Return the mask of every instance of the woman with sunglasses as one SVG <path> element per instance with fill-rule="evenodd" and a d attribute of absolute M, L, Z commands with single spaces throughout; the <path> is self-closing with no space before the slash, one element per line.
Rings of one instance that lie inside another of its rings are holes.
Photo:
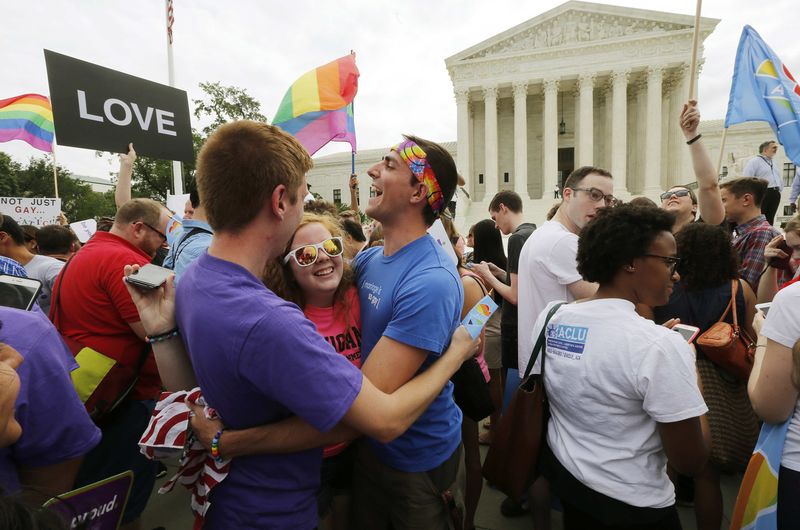
<path fill-rule="evenodd" d="M 310 321 L 314 322 L 318 332 L 341 354 L 357 367 L 361 367 L 361 331 L 359 299 L 355 285 L 353 271 L 343 258 L 343 232 L 337 220 L 326 214 L 305 213 L 288 246 L 285 256 L 267 264 L 263 281 L 275 294 L 298 305 Z M 322 529 L 349 528 L 349 506 L 355 447 L 344 442 L 325 448 L 321 475 L 321 485 L 318 497 L 318 510 Z"/>
<path fill-rule="evenodd" d="M 707 409 L 697 385 L 693 350 L 678 334 L 637 315 L 636 304 L 658 306 L 666 303 L 678 276 L 675 270 L 679 261 L 672 232 L 673 216 L 656 208 L 624 205 L 603 209 L 583 228 L 577 250 L 577 269 L 586 281 L 599 283 L 596 293 L 588 298 L 560 307 L 545 328 L 546 343 L 541 361 L 551 414 L 547 430 L 547 447 L 542 461 L 543 473 L 564 504 L 564 529 L 680 529 L 674 490 L 665 470 L 667 461 L 689 476 L 703 468 L 708 453 L 700 419 Z M 555 301 L 540 314 L 531 335 L 535 342 Z"/>

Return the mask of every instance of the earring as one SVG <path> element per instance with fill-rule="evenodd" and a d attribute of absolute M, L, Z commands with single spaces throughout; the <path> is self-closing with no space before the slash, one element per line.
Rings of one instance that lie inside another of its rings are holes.
<path fill-rule="evenodd" d="M 626 266 L 626 270 L 629 272 L 635 272 L 636 270 L 636 268 L 632 266 Z"/>

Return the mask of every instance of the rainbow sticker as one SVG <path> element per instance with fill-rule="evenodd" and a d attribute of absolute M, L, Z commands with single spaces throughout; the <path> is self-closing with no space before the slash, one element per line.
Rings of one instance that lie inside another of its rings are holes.
<path fill-rule="evenodd" d="M 490 295 L 486 295 L 471 309 L 462 322 L 464 326 L 473 338 L 477 338 L 488 320 L 498 307 Z"/>

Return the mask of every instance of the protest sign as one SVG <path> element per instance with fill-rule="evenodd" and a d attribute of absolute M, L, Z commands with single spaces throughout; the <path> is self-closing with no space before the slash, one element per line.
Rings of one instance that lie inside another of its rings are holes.
<path fill-rule="evenodd" d="M 33 225 L 39 227 L 47 225 L 58 224 L 61 210 L 61 199 L 50 198 L 0 197 L 0 213 L 11 217 L 21 225 Z"/>
<path fill-rule="evenodd" d="M 459 263 L 453 246 L 450 241 L 443 224 L 439 218 L 428 229 L 427 231 L 450 258 L 456 266 Z"/>
<path fill-rule="evenodd" d="M 163 159 L 189 161 L 193 159 L 193 150 L 188 99 L 185 91 L 143 79 L 50 51 L 45 49 L 45 55 L 53 114 L 58 144 L 120 153 L 127 152 L 129 143 L 133 141 L 137 154 Z"/>
<path fill-rule="evenodd" d="M 123 512 L 127 502 L 134 475 L 130 470 L 122 473 L 64 494 L 45 503 L 44 507 L 59 514 L 70 524 L 70 529 L 79 527 L 89 530 L 116 530 L 119 526 Z"/>
<path fill-rule="evenodd" d="M 186 194 L 176 195 L 168 194 L 166 204 L 167 208 L 173 212 L 178 217 L 182 219 L 184 215 L 184 210 L 186 202 L 190 199 L 190 194 Z"/>
<path fill-rule="evenodd" d="M 70 227 L 76 235 L 81 244 L 85 243 L 93 236 L 97 229 L 97 224 L 95 219 L 88 219 L 86 220 L 70 223 Z"/>

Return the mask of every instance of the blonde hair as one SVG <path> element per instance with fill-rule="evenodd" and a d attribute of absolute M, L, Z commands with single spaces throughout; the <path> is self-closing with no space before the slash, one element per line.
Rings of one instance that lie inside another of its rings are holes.
<path fill-rule="evenodd" d="M 784 228 L 784 232 L 788 233 L 789 232 L 795 232 L 800 233 L 800 214 L 798 214 L 791 218 L 787 223 Z"/>
<path fill-rule="evenodd" d="M 293 246 L 294 235 L 282 255 L 270 261 L 266 264 L 262 279 L 265 285 L 277 295 L 282 298 L 298 305 L 301 309 L 305 308 L 306 302 L 304 295 L 292 272 L 290 263 L 283 263 L 284 256 Z M 334 237 L 343 237 L 343 230 L 337 220 L 329 214 L 305 213 L 295 232 L 304 226 L 316 223 L 321 225 Z M 349 314 L 350 308 L 345 295 L 349 288 L 354 285 L 354 274 L 350 266 L 344 261 L 343 266 L 343 276 L 334 294 L 334 305 L 342 308 Z"/>

